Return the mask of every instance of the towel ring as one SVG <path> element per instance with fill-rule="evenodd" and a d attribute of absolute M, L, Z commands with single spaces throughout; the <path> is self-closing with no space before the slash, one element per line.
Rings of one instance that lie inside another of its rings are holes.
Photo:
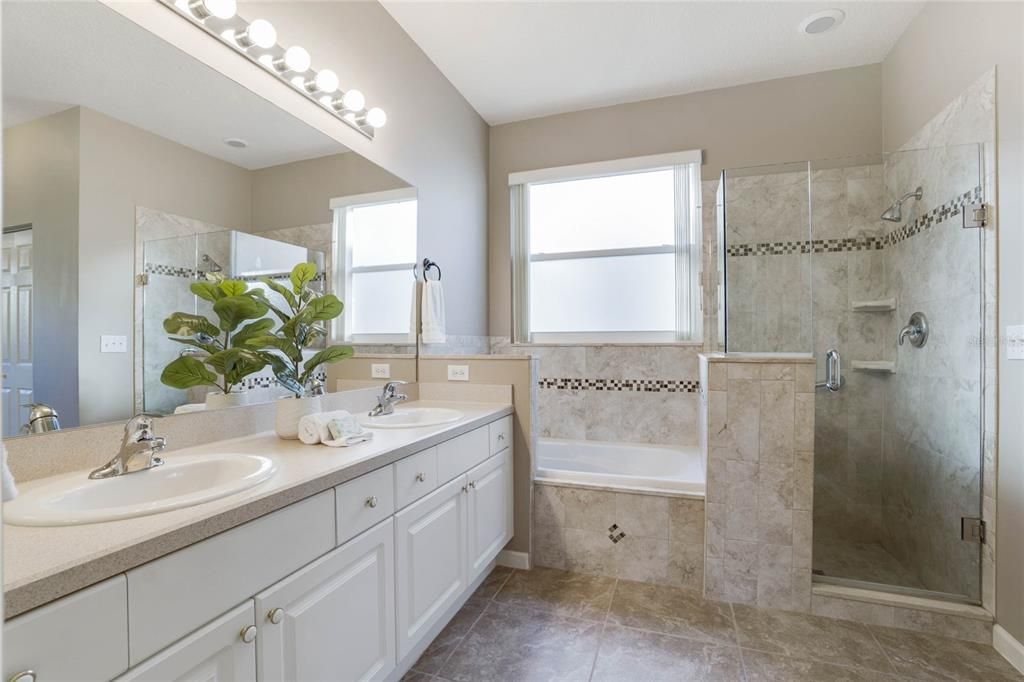
<path fill-rule="evenodd" d="M 425 257 L 422 262 L 423 281 L 427 281 L 427 272 L 432 268 L 437 271 L 437 281 L 440 281 L 442 277 L 441 269 L 437 263 Z M 416 277 L 416 272 L 417 268 L 421 267 L 419 263 L 413 266 L 414 273 L 414 277 Z"/>

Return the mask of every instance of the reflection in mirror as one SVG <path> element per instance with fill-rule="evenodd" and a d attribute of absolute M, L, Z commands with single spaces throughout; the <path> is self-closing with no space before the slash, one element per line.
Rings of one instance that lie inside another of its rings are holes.
<path fill-rule="evenodd" d="M 211 382 L 167 381 L 163 372 L 183 354 L 202 360 L 211 372 L 209 339 L 165 321 L 174 314 L 204 317 L 230 340 L 261 318 L 273 333 L 282 323 L 272 311 L 285 303 L 275 287 L 292 287 L 290 273 L 297 263 L 314 263 L 317 274 L 305 286 L 314 294 L 337 294 L 347 308 L 323 323 L 323 334 L 307 344 L 306 357 L 330 344 L 350 344 L 360 353 L 393 359 L 395 378 L 414 379 L 401 369 L 414 363 L 415 344 L 412 337 L 417 193 L 408 184 L 187 55 L 97 1 L 71 3 L 6 3 L 2 5 L 4 180 L 2 267 L 3 333 L 3 436 L 123 420 L 142 410 L 164 414 L 265 401 L 287 393 L 272 365 L 245 368 L 222 396 L 225 375 Z M 228 322 L 192 285 L 230 281 L 229 292 L 266 301 L 272 308 L 230 313 Z M 371 379 L 367 361 L 358 355 L 313 373 L 332 392 L 345 382 Z"/>

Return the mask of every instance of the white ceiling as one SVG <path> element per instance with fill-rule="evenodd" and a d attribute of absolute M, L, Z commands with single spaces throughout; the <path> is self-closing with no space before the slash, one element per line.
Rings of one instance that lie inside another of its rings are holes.
<path fill-rule="evenodd" d="M 922 6 L 924 2 L 626 2 L 450 2 L 383 0 L 383 5 L 490 125 L 540 116 L 880 62 Z M 844 23 L 832 31 L 811 37 L 798 32 L 799 22 L 811 12 L 838 7 L 847 14 Z"/>
<path fill-rule="evenodd" d="M 209 155 L 251 170 L 288 162 L 344 152 L 346 148 L 238 84 L 202 64 L 98 2 L 2 2 L 3 125 L 7 127 L 80 104 Z M 247 149 L 235 149 L 222 143 L 228 137 L 242 138 L 250 144 Z"/>

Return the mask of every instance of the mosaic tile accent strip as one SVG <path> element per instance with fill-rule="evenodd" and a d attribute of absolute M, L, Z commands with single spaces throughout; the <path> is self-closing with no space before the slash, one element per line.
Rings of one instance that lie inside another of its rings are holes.
<path fill-rule="evenodd" d="M 699 380 L 625 379 L 571 378 L 543 378 L 538 381 L 538 387 L 559 390 L 578 390 L 647 392 L 694 393 L 699 391 Z"/>
<path fill-rule="evenodd" d="M 276 378 L 270 375 L 257 375 L 243 378 L 240 384 L 244 389 L 249 390 L 261 388 L 271 388 L 278 385 Z M 313 374 L 312 378 L 321 382 L 326 382 L 327 377 L 325 370 L 319 370 Z"/>
<path fill-rule="evenodd" d="M 180 267 L 151 263 L 146 263 L 144 269 L 145 274 L 161 275 L 189 279 L 200 279 L 205 274 L 193 268 Z M 272 280 L 290 280 L 290 272 L 282 272 L 257 275 L 246 275 L 233 277 L 232 279 L 248 282 L 255 282 L 266 276 Z M 326 272 L 319 272 L 313 281 L 318 282 L 326 282 Z"/>
<path fill-rule="evenodd" d="M 982 187 L 979 185 L 972 190 L 964 193 L 919 217 L 911 223 L 901 226 L 883 237 L 868 236 L 837 239 L 820 239 L 738 244 L 728 245 L 726 251 L 729 257 L 786 255 L 816 253 L 834 253 L 879 250 L 893 246 L 930 228 L 960 214 L 965 205 L 982 201 Z"/>

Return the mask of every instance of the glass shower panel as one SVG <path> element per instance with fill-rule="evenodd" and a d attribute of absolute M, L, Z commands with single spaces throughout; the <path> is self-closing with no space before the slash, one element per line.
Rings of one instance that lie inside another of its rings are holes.
<path fill-rule="evenodd" d="M 814 347 L 822 379 L 824 352 L 835 347 L 842 355 L 845 381 L 839 392 L 817 391 L 815 408 L 814 568 L 819 580 L 868 583 L 897 591 L 918 590 L 965 601 L 980 602 L 980 545 L 961 540 L 961 519 L 980 516 L 981 493 L 982 355 L 982 230 L 962 228 L 963 203 L 981 200 L 981 161 L 977 144 L 898 152 L 879 159 L 848 159 L 812 164 L 811 182 L 814 259 L 812 267 Z M 917 311 L 927 318 L 929 333 L 925 344 L 899 343 L 900 332 Z"/>
<path fill-rule="evenodd" d="M 811 352 L 813 344 L 811 276 L 809 164 L 802 162 L 726 170 L 722 176 L 723 195 L 720 222 L 721 245 L 719 262 L 725 285 L 725 336 L 727 352 Z"/>

